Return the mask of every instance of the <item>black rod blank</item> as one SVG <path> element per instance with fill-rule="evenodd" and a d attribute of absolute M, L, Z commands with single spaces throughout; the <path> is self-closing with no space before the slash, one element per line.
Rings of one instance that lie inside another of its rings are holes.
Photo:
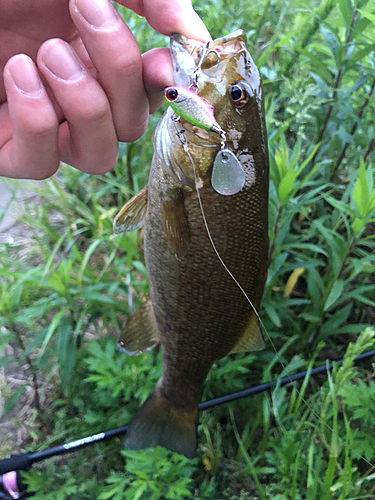
<path fill-rule="evenodd" d="M 0 461 L 0 476 L 8 472 L 13 471 L 24 470 L 32 466 L 33 463 L 42 461 L 53 456 L 62 455 L 84 448 L 95 443 L 104 441 L 124 435 L 126 433 L 128 426 L 123 426 L 118 428 L 103 432 L 45 450 L 32 453 L 26 453 L 15 455 Z M 204 402 L 199 405 L 199 410 L 202 411 L 223 404 L 264 392 L 278 385 L 283 386 L 302 379 L 303 379 L 309 371 L 304 371 L 296 374 L 277 379 L 263 384 L 221 397 Z M 310 376 L 326 372 L 333 369 L 334 364 L 342 365 L 344 360 L 339 360 L 310 370 Z M 375 356 L 375 349 L 361 354 L 355 358 L 354 363 L 370 357 Z"/>

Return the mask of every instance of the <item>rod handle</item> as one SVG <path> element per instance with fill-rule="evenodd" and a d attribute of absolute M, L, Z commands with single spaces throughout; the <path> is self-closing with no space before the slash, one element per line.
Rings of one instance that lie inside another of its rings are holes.
<path fill-rule="evenodd" d="M 24 470 L 31 467 L 32 463 L 30 459 L 30 453 L 24 453 L 22 454 L 18 454 L 2 460 L 0 460 L 0 476 L 8 472 L 20 470 Z"/>

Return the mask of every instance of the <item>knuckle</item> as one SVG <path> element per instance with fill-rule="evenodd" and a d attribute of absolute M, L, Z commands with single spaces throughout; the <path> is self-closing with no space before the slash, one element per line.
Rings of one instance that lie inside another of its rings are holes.
<path fill-rule="evenodd" d="M 96 173 L 99 175 L 103 175 L 107 173 L 114 168 L 117 162 L 118 157 L 117 155 L 115 161 L 111 161 L 101 165 L 96 169 L 95 173 Z"/>
<path fill-rule="evenodd" d="M 148 124 L 148 115 L 146 118 L 141 121 L 137 124 L 132 124 L 132 126 L 127 128 L 123 133 L 120 133 L 118 138 L 120 142 L 133 142 L 139 139 L 145 132 L 147 128 Z"/>
<path fill-rule="evenodd" d="M 88 124 L 97 123 L 99 127 L 101 123 L 105 122 L 111 118 L 110 113 L 110 109 L 107 101 L 98 101 L 93 105 L 85 109 L 80 117 L 80 121 Z"/>
<path fill-rule="evenodd" d="M 130 53 L 125 53 L 119 54 L 113 64 L 113 68 L 116 73 L 123 76 L 127 77 L 131 77 L 140 75 L 142 68 L 142 61 L 140 53 L 135 51 Z"/>
<path fill-rule="evenodd" d="M 16 178 L 29 179 L 40 181 L 47 179 L 57 172 L 59 165 L 59 159 L 57 156 L 50 158 L 37 155 L 37 157 L 31 158 L 30 157 L 25 150 L 17 151 L 16 149 L 12 158 L 13 171 L 17 173 Z"/>
<path fill-rule="evenodd" d="M 98 174 L 103 175 L 111 170 L 116 164 L 118 160 L 118 148 L 115 148 L 110 156 L 109 154 L 108 157 L 99 167 L 98 165 Z"/>
<path fill-rule="evenodd" d="M 88 165 L 83 165 L 79 168 L 83 171 L 91 175 L 104 175 L 107 173 L 116 165 L 117 161 L 117 157 L 116 156 L 116 161 L 104 161 L 101 163 L 91 163 Z"/>
<path fill-rule="evenodd" d="M 81 158 L 81 160 L 77 162 L 77 168 L 86 173 L 94 175 L 103 175 L 110 171 L 116 164 L 118 159 L 118 147 L 114 146 L 106 149 L 106 150 L 101 152 L 101 154 L 94 155 L 90 155 L 90 157 Z"/>
<path fill-rule="evenodd" d="M 45 138 L 52 136 L 50 135 L 55 135 L 57 131 L 57 127 L 54 126 L 50 124 L 35 124 L 34 126 L 30 127 L 30 131 L 32 135 L 42 140 Z"/>
<path fill-rule="evenodd" d="M 36 114 L 30 115 L 25 114 L 23 117 L 22 124 L 19 126 L 22 127 L 24 133 L 43 139 L 48 137 L 57 133 L 58 125 L 57 119 L 46 117 L 41 114 L 37 115 Z"/>

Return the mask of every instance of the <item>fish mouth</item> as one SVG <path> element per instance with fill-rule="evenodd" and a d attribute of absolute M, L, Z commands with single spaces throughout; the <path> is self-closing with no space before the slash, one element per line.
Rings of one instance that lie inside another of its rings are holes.
<path fill-rule="evenodd" d="M 187 38 L 179 33 L 172 34 L 170 38 L 170 47 L 174 73 L 175 85 L 188 88 L 195 84 L 197 85 L 197 91 L 210 105 L 214 106 L 214 101 L 220 96 L 224 96 L 227 91 L 227 67 L 229 60 L 245 49 L 246 41 L 246 35 L 241 29 L 222 37 L 205 43 Z M 196 145 L 214 147 L 220 146 L 220 136 L 214 132 L 208 132 L 182 119 L 180 119 L 188 139 L 193 141 Z M 196 73 L 197 67 L 201 70 Z"/>
<path fill-rule="evenodd" d="M 246 36 L 242 29 L 237 31 L 220 38 L 210 41 L 206 44 L 195 40 L 189 39 L 178 33 L 173 33 L 170 38 L 170 47 L 172 60 L 174 71 L 174 79 L 177 86 L 189 87 L 193 81 L 193 73 L 200 64 L 202 71 L 198 83 L 205 81 L 205 76 L 211 80 L 216 78 L 222 79 L 226 69 L 226 62 L 232 56 L 236 54 L 246 46 Z"/>
<path fill-rule="evenodd" d="M 215 147 L 220 146 L 220 137 L 217 133 L 208 131 L 200 128 L 183 119 L 180 119 L 183 128 L 186 134 L 188 141 L 198 146 L 207 147 Z"/>

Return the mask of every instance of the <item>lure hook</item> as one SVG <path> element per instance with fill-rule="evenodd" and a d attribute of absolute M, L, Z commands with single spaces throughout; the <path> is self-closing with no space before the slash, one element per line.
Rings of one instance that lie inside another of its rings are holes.
<path fill-rule="evenodd" d="M 197 92 L 199 87 L 198 84 L 199 75 L 201 71 L 201 68 L 205 59 L 208 49 L 209 45 L 208 41 L 205 46 L 203 48 L 202 54 L 198 63 L 192 74 L 192 82 L 189 88 L 194 91 Z"/>
<path fill-rule="evenodd" d="M 189 88 L 195 92 L 197 92 L 199 88 L 198 81 L 202 66 L 208 55 L 212 53 L 216 55 L 217 59 L 216 67 L 220 62 L 221 60 L 220 54 L 215 50 L 211 49 L 209 49 L 209 46 L 210 42 L 208 41 L 204 47 L 202 53 L 202 54 L 198 63 L 192 74 L 192 82 Z"/>
<path fill-rule="evenodd" d="M 185 131 L 180 120 L 180 117 L 175 113 L 171 116 L 176 132 L 176 134 L 180 141 L 182 145 L 188 144 L 187 143 L 187 139 L 185 133 Z M 178 127 L 177 123 L 179 124 L 180 128 Z"/>

